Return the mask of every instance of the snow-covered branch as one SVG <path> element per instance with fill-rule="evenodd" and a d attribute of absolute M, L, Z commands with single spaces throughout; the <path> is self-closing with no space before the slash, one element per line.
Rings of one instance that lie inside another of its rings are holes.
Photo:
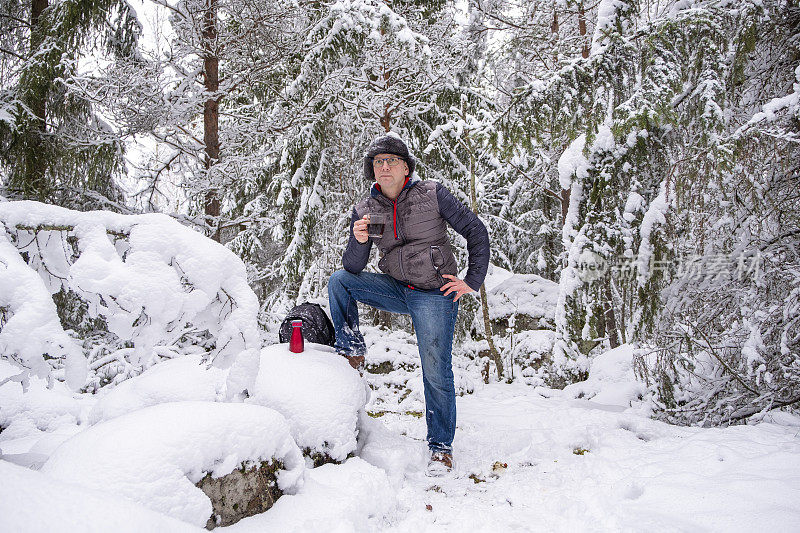
<path fill-rule="evenodd" d="M 0 355 L 41 377 L 62 377 L 54 370 L 63 367 L 70 387 L 79 388 L 85 384 L 87 360 L 76 340 L 62 329 L 52 295 L 73 292 L 87 307 L 89 318 L 102 319 L 107 329 L 126 348 L 113 354 L 136 370 L 152 365 L 175 340 L 175 332 L 193 329 L 208 334 L 211 349 L 206 358 L 217 367 L 231 368 L 228 394 L 235 394 L 247 388 L 257 366 L 257 351 L 260 344 L 256 320 L 258 302 L 248 285 L 244 266 L 234 254 L 217 243 L 185 227 L 166 215 L 120 215 L 108 212 L 77 212 L 33 202 L 7 202 L 0 204 L 0 246 L 5 287 L 0 292 L 0 307 L 5 308 L 0 340 Z M 98 354 L 99 359 L 91 362 L 93 370 L 111 361 Z"/>

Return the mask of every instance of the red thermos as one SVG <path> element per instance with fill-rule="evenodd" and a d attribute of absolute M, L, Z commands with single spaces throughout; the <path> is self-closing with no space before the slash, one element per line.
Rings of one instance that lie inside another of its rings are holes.
<path fill-rule="evenodd" d="M 300 353 L 304 351 L 304 343 L 302 331 L 302 320 L 292 320 L 292 333 L 290 338 L 289 349 L 292 352 L 296 353 Z"/>

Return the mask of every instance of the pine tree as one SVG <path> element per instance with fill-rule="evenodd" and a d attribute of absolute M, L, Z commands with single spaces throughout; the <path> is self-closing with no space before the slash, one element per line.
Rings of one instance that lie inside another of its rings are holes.
<path fill-rule="evenodd" d="M 37 0 L 27 3 L 10 0 L 0 4 L 0 43 L 3 75 L 0 99 L 3 109 L 0 115 L 0 161 L 7 191 L 14 196 L 71 204 L 87 191 L 95 191 L 116 201 L 121 198 L 112 178 L 122 171 L 122 144 L 112 128 L 94 113 L 91 102 L 70 90 L 70 80 L 78 74 L 80 59 L 91 50 L 119 57 L 133 53 L 139 30 L 138 23 L 128 4 L 114 0 L 95 2 L 76 0 L 53 1 Z"/>
<path fill-rule="evenodd" d="M 526 87 L 548 79 L 576 58 L 588 56 L 587 18 L 594 12 L 585 10 L 582 2 L 475 2 L 475 9 L 483 14 L 486 21 L 483 32 L 492 34 L 493 45 L 484 53 L 485 75 L 494 89 L 494 98 L 498 106 L 499 129 L 502 133 L 502 142 L 496 154 L 498 161 L 495 180 L 487 190 L 499 221 L 507 221 L 503 230 L 497 232 L 498 247 L 497 260 L 504 267 L 520 273 L 538 273 L 549 279 L 558 279 L 562 252 L 561 233 L 569 201 L 565 191 L 560 190 L 556 162 L 575 134 L 567 128 L 542 125 L 534 136 L 528 128 L 521 128 L 513 95 Z"/>
<path fill-rule="evenodd" d="M 733 7 L 723 4 L 706 12 L 725 37 L 718 88 L 707 82 L 698 86 L 697 93 L 714 92 L 722 110 L 713 108 L 710 97 L 694 111 L 697 119 L 686 142 L 706 141 L 706 150 L 687 162 L 678 152 L 672 181 L 677 205 L 669 244 L 687 259 L 666 289 L 652 340 L 655 352 L 646 362 L 646 375 L 657 389 L 661 417 L 681 423 L 735 423 L 763 410 L 797 404 L 799 400 L 797 348 L 800 328 L 797 299 L 800 289 L 795 250 L 800 233 L 798 196 L 798 119 L 800 115 L 800 12 L 788 2 L 744 2 Z M 722 127 L 709 128 L 708 116 L 723 115 Z"/>
<path fill-rule="evenodd" d="M 613 347 L 621 342 L 640 339 L 652 330 L 661 305 L 660 292 L 671 275 L 667 220 L 676 195 L 675 172 L 690 173 L 686 167 L 668 169 L 679 151 L 691 162 L 704 155 L 718 163 L 718 168 L 710 169 L 709 180 L 726 165 L 727 153 L 714 132 L 720 131 L 722 120 L 720 110 L 724 35 L 708 10 L 679 10 L 664 17 L 644 20 L 635 2 L 603 2 L 599 4 L 590 53 L 565 65 L 549 81 L 520 89 L 516 98 L 520 108 L 509 120 L 520 119 L 511 129 L 518 138 L 531 133 L 536 141 L 544 142 L 546 132 L 557 131 L 564 135 L 567 148 L 559 159 L 559 183 L 566 206 L 563 233 L 564 256 L 560 276 L 561 291 L 557 313 L 557 337 L 553 383 L 563 383 L 585 376 L 588 352 L 602 341 Z M 691 143 L 682 135 L 693 136 Z"/>

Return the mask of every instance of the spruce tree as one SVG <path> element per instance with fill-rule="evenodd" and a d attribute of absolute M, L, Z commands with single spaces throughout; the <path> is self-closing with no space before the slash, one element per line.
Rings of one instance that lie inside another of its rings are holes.
<path fill-rule="evenodd" d="M 702 81 L 678 97 L 701 95 L 690 108 L 694 120 L 683 130 L 684 148 L 700 141 L 702 148 L 695 157 L 685 158 L 685 148 L 673 155 L 674 231 L 668 234 L 669 244 L 685 260 L 662 294 L 662 308 L 656 316 L 654 333 L 647 339 L 653 351 L 642 372 L 657 390 L 658 415 L 679 423 L 734 424 L 764 410 L 797 404 L 799 400 L 797 350 L 800 328 L 796 250 L 800 233 L 797 187 L 799 174 L 797 141 L 800 107 L 800 11 L 789 2 L 744 2 L 734 5 L 719 4 L 703 11 L 719 30 L 721 44 L 705 65 L 716 65 L 720 75 L 712 76 L 710 68 L 703 69 Z M 692 66 L 699 73 L 702 62 Z"/>
<path fill-rule="evenodd" d="M 117 57 L 133 54 L 140 27 L 127 3 L 114 0 L 94 2 L 77 0 L 20 2 L 11 0 L 0 3 L 0 44 L 3 74 L 0 100 L 4 109 L 0 116 L 0 161 L 6 192 L 12 196 L 68 204 L 78 200 L 85 191 L 95 191 L 116 200 L 121 199 L 112 178 L 122 171 L 122 143 L 112 128 L 94 113 L 92 103 L 70 89 L 70 80 L 79 75 L 80 59 L 90 51 Z"/>
<path fill-rule="evenodd" d="M 594 34 L 588 56 L 574 59 L 544 83 L 538 82 L 518 90 L 511 130 L 518 138 L 528 133 L 541 143 L 552 130 L 565 135 L 566 149 L 559 159 L 559 179 L 566 206 L 563 231 L 564 256 L 561 267 L 553 384 L 561 384 L 584 377 L 588 367 L 586 356 L 596 345 L 614 347 L 621 342 L 640 339 L 653 328 L 660 305 L 660 290 L 670 278 L 670 259 L 674 250 L 667 246 L 670 208 L 675 200 L 675 178 L 668 165 L 681 150 L 689 161 L 708 153 L 724 168 L 727 155 L 714 132 L 721 128 L 720 105 L 724 35 L 707 10 L 680 10 L 662 18 L 644 20 L 636 2 L 603 2 L 597 7 Z M 700 119 L 706 132 L 689 144 L 680 136 L 690 130 L 693 136 Z"/>

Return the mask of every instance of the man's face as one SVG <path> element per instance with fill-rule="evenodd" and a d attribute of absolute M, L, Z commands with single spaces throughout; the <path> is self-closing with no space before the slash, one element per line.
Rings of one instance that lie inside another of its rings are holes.
<path fill-rule="evenodd" d="M 391 198 L 395 198 L 399 193 L 405 183 L 405 179 L 408 174 L 408 164 L 398 156 L 391 154 L 382 153 L 373 157 L 373 166 L 376 182 L 380 185 L 382 193 Z M 396 158 L 399 162 L 392 167 L 388 161 Z"/>

